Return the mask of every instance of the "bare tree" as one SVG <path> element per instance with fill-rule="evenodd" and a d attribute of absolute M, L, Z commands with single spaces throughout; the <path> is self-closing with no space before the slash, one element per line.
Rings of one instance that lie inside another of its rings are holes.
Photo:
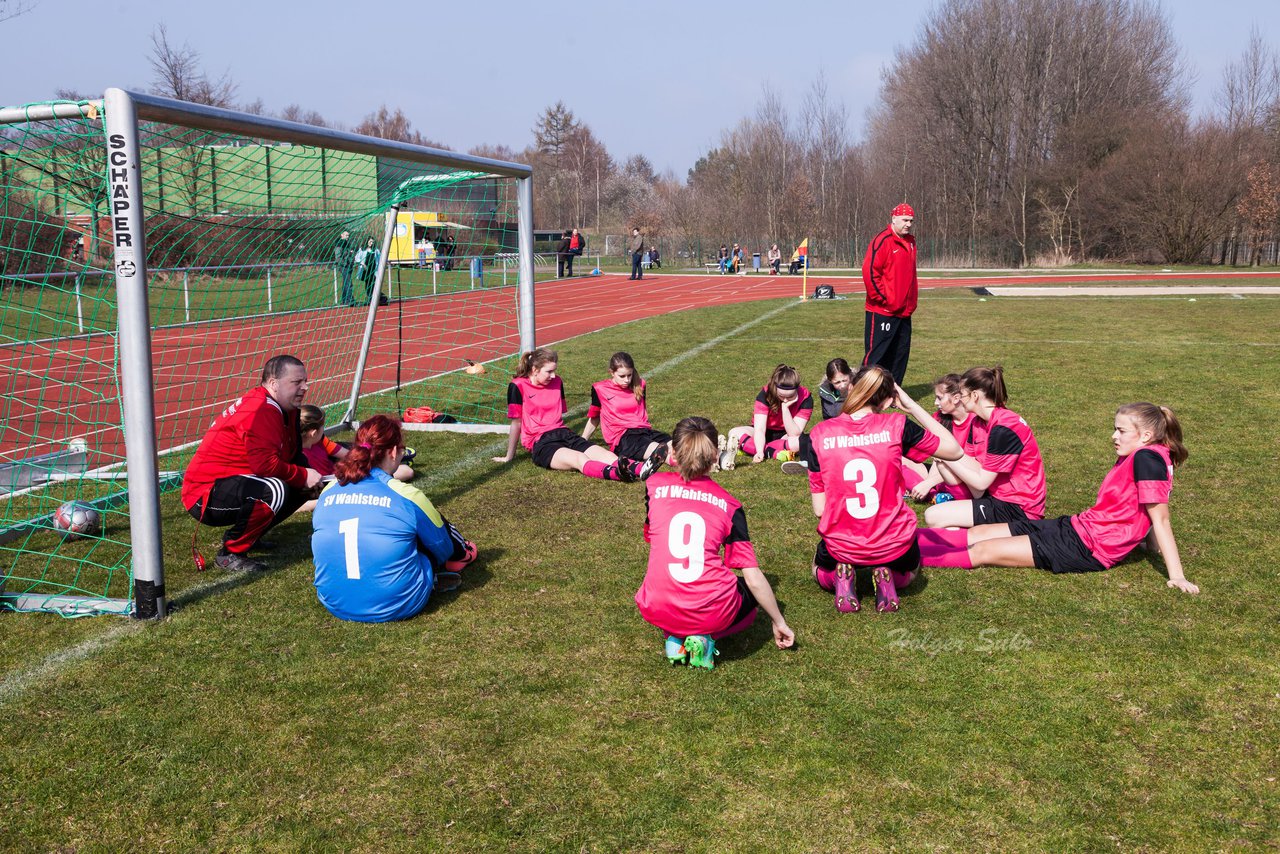
<path fill-rule="evenodd" d="M 156 94 L 194 103 L 227 108 L 232 107 L 238 87 L 226 72 L 217 79 L 211 79 L 201 67 L 200 54 L 187 43 L 177 48 L 171 41 L 165 25 L 160 23 L 152 34 L 152 54 L 150 60 L 154 75 L 152 91 Z"/>
<path fill-rule="evenodd" d="M 412 127 L 412 122 L 399 107 L 392 111 L 384 104 L 375 111 L 367 115 L 354 129 L 355 133 L 384 139 L 449 150 L 444 144 L 430 139 Z"/>
<path fill-rule="evenodd" d="M 33 0 L 0 0 L 0 23 L 19 16 L 32 10 L 36 4 Z"/>

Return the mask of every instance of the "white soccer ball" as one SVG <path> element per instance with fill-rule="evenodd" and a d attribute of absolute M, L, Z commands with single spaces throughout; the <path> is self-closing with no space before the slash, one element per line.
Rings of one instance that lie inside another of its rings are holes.
<path fill-rule="evenodd" d="M 53 515 L 54 528 L 64 532 L 65 539 L 72 540 L 87 536 L 100 536 L 102 531 L 102 518 L 100 512 L 91 505 L 76 501 L 70 501 L 61 505 Z"/>

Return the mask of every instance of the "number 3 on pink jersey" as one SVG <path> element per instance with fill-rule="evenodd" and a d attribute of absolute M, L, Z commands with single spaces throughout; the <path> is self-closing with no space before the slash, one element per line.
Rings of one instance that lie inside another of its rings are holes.
<path fill-rule="evenodd" d="M 875 517 L 880 505 L 880 496 L 875 488 L 877 476 L 877 471 L 872 463 L 865 459 L 851 459 L 845 465 L 843 471 L 844 480 L 852 485 L 856 496 L 845 500 L 845 509 L 852 518 L 861 520 Z"/>
<path fill-rule="evenodd" d="M 703 573 L 705 565 L 706 522 L 699 514 L 687 510 L 678 513 L 672 518 L 668 538 L 668 549 L 670 556 L 684 563 L 668 562 L 668 571 L 677 582 L 690 583 L 697 580 Z"/>

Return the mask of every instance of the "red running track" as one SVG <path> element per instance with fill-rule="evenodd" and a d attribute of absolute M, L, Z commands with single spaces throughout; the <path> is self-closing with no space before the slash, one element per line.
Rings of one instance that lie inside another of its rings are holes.
<path fill-rule="evenodd" d="M 208 322 L 153 330 L 153 353 L 158 446 L 166 451 L 198 440 L 214 416 L 257 382 L 262 363 L 271 355 L 287 351 L 306 361 L 312 381 L 308 399 L 326 404 L 347 399 L 365 320 L 364 309 L 334 308 L 300 313 Z M 85 437 L 91 450 L 90 466 L 121 460 L 123 453 L 114 372 L 115 338 L 95 335 L 71 339 L 55 339 L 0 348 L 0 361 L 6 368 L 4 424 L 0 427 L 0 458 L 25 458 L 63 448 L 71 437 Z M 407 382 L 460 368 L 463 359 L 490 360 L 514 353 L 518 345 L 514 288 L 499 288 L 408 300 L 380 310 L 362 391 L 369 393 L 391 388 L 396 381 L 398 326 L 403 330 L 402 379 Z M 620 274 L 539 283 L 535 296 L 539 342 L 560 341 L 632 320 L 693 308 L 800 296 L 802 277 L 654 274 L 637 283 Z M 1245 277 L 1249 273 L 1188 273 L 1148 275 L 994 276 L 922 279 L 922 288 L 975 287 L 998 284 L 1131 282 Z M 862 291 L 858 278 L 813 276 L 808 278 L 808 291 L 825 282 L 856 298 Z"/>

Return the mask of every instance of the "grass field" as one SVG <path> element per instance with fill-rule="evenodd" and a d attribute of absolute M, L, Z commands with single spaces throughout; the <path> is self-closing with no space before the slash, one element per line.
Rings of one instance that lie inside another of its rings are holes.
<path fill-rule="evenodd" d="M 804 478 L 785 478 L 771 463 L 716 475 L 746 506 L 753 541 L 799 643 L 793 652 L 773 649 L 766 621 L 727 643 L 713 673 L 667 668 L 658 632 L 641 621 L 631 599 L 645 568 L 642 489 L 538 470 L 523 452 L 508 467 L 490 463 L 496 437 L 433 437 L 419 441 L 419 484 L 482 549 L 463 590 L 433 599 L 424 615 L 400 624 L 362 625 L 336 622 L 315 602 L 305 517 L 282 525 L 272 571 L 255 578 L 195 573 L 190 564 L 191 521 L 169 494 L 164 515 L 171 619 L 156 625 L 0 613 L 0 790 L 5 797 L 0 848 L 21 851 L 169 850 L 732 851 L 819 850 L 1270 850 L 1280 843 L 1280 625 L 1275 616 L 1280 480 L 1273 426 L 1280 414 L 1275 372 L 1280 299 L 978 299 L 965 289 L 923 293 L 907 390 L 923 398 L 933 375 L 982 363 L 1006 366 L 1012 406 L 1033 425 L 1047 463 L 1051 514 L 1086 508 L 1113 459 L 1109 439 L 1115 406 L 1144 398 L 1175 407 L 1192 456 L 1176 476 L 1171 515 L 1188 576 L 1205 591 L 1196 598 L 1165 588 L 1161 565 L 1141 556 L 1096 576 L 1055 577 L 1035 570 L 931 570 L 905 594 L 901 613 L 839 615 L 808 575 L 815 534 Z M 748 421 L 752 397 L 776 362 L 795 363 L 811 388 L 828 358 L 860 352 L 862 303 L 763 302 L 671 314 L 571 340 L 559 346 L 571 407 L 584 401 L 613 350 L 628 349 L 651 384 L 651 416 L 662 427 L 687 414 L 709 415 L 723 430 Z M 199 538 L 208 556 L 217 533 L 203 529 Z"/>

